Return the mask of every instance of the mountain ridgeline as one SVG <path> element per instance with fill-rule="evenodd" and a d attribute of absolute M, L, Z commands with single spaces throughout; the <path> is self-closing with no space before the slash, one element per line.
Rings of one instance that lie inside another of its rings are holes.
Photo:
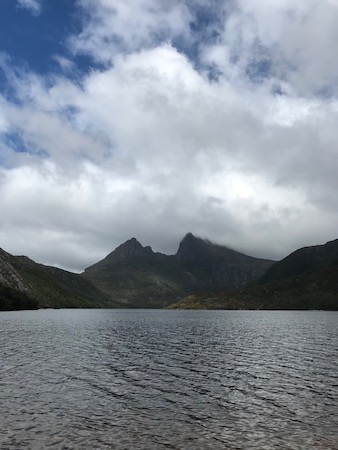
<path fill-rule="evenodd" d="M 273 262 L 244 255 L 240 253 L 196 237 L 189 232 L 181 242 L 176 255 L 166 255 L 159 253 L 154 253 L 150 247 L 144 247 L 134 238 L 124 243 L 104 259 L 85 270 L 84 277 L 88 279 L 113 302 L 127 307 L 163 307 L 191 293 L 200 292 L 213 292 L 228 287 L 243 287 L 248 285 L 261 277 Z"/>
<path fill-rule="evenodd" d="M 121 245 L 101 261 L 86 269 L 83 274 L 75 274 L 53 267 L 38 264 L 26 257 L 10 255 L 4 251 L 0 251 L 0 287 L 6 291 L 0 298 L 0 309 L 16 309 L 15 304 L 10 298 L 9 290 L 19 298 L 28 296 L 27 307 L 124 307 L 150 307 L 161 308 L 178 301 L 187 295 L 194 293 L 216 292 L 227 287 L 243 287 L 259 279 L 271 265 L 272 261 L 253 258 L 196 237 L 189 232 L 181 242 L 176 255 L 166 255 L 154 252 L 150 247 L 143 247 L 134 237 Z M 17 302 L 19 310 L 24 306 Z"/>
<path fill-rule="evenodd" d="M 53 267 L 38 264 L 25 256 L 13 256 L 0 249 L 0 310 L 33 309 L 40 307 L 67 308 L 164 308 L 255 309 L 338 309 L 338 240 L 322 245 L 300 249 L 278 262 L 251 257 L 228 248 L 194 236 L 189 232 L 181 242 L 176 255 L 167 255 L 155 252 L 149 246 L 143 247 L 134 237 L 121 245 L 102 260 L 89 267 L 81 274 L 76 274 Z"/>

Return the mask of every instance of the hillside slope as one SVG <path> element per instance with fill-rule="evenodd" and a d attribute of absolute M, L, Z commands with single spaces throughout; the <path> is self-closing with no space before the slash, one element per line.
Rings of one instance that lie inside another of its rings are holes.
<path fill-rule="evenodd" d="M 26 309 L 25 304 L 28 308 L 28 303 L 18 304 L 18 308 L 9 308 L 10 297 L 23 298 L 28 297 L 36 307 L 99 307 L 111 305 L 107 298 L 89 281 L 79 275 L 56 268 L 38 264 L 26 257 L 22 256 L 13 256 L 0 249 L 0 286 L 2 293 L 0 300 L 0 309 Z"/>
<path fill-rule="evenodd" d="M 323 245 L 319 245 L 301 248 L 292 253 L 285 258 L 272 265 L 260 279 L 260 284 L 264 284 L 303 274 L 309 272 L 313 272 L 322 269 L 334 267 L 338 267 L 338 239 L 336 240 L 330 241 Z"/>
<path fill-rule="evenodd" d="M 171 309 L 209 309 L 252 310 L 338 310 L 338 268 L 328 268 L 278 281 L 264 285 L 258 285 L 242 289 L 228 289 L 221 292 L 208 295 L 204 294 L 197 294 L 185 297 L 182 301 L 170 305 Z"/>

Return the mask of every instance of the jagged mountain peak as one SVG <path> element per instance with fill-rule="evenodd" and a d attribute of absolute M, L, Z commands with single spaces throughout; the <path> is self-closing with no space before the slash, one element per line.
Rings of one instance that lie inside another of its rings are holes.
<path fill-rule="evenodd" d="M 159 302 L 166 301 L 194 292 L 200 292 L 206 290 L 240 286 L 246 285 L 262 275 L 272 262 L 253 258 L 195 236 L 188 232 L 181 242 L 176 255 L 167 255 L 159 253 L 154 253 L 150 247 L 143 247 L 134 237 L 118 247 L 103 260 L 87 268 L 84 274 L 94 283 L 115 301 L 132 302 L 128 304 L 137 305 L 142 297 L 145 306 L 155 305 Z"/>
<path fill-rule="evenodd" d="M 205 256 L 211 252 L 214 246 L 210 241 L 202 239 L 203 238 L 196 237 L 190 232 L 185 235 L 185 236 L 180 243 L 176 256 L 181 259 L 185 260 L 198 259 Z"/>
<path fill-rule="evenodd" d="M 101 261 L 87 268 L 85 271 L 96 269 L 103 266 L 113 266 L 121 263 L 123 264 L 129 261 L 132 261 L 136 259 L 150 257 L 154 255 L 153 249 L 149 246 L 143 247 L 141 243 L 134 237 L 125 242 L 119 246 L 112 252 Z"/>
<path fill-rule="evenodd" d="M 133 249 L 143 248 L 142 244 L 134 237 L 132 237 L 132 238 L 123 243 L 119 246 L 117 247 L 115 251 L 118 249 L 124 248 L 128 248 Z"/>
<path fill-rule="evenodd" d="M 207 241 L 205 240 L 204 239 L 200 237 L 196 237 L 192 232 L 188 232 L 184 237 L 181 242 L 188 241 Z"/>
<path fill-rule="evenodd" d="M 141 243 L 134 237 L 133 237 L 115 249 L 111 254 L 120 257 L 125 258 L 141 256 L 145 256 L 153 254 L 153 252 L 150 246 L 143 247 Z"/>
<path fill-rule="evenodd" d="M 196 239 L 196 237 L 192 234 L 194 233 L 188 232 L 184 237 L 182 240 L 182 241 L 185 240 L 192 239 Z"/>

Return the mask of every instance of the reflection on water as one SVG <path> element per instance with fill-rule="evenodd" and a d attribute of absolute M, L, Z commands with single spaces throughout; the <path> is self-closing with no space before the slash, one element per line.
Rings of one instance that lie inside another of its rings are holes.
<path fill-rule="evenodd" d="M 325 312 L 200 311 L 103 310 L 43 310 L 0 313 L 1 364 L 0 371 L 0 449 L 183 449 L 338 449 L 338 313 Z"/>

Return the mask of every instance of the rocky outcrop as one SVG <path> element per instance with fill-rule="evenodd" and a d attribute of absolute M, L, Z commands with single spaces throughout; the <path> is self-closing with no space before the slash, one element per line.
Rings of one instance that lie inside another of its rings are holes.
<path fill-rule="evenodd" d="M 21 277 L 17 271 L 15 270 L 10 261 L 11 255 L 5 252 L 4 250 L 0 249 L 0 284 L 1 284 L 10 288 L 16 289 L 19 291 L 24 292 L 27 290 Z"/>
<path fill-rule="evenodd" d="M 46 266 L 39 264 L 24 256 L 13 256 L 0 249 L 0 309 L 29 309 L 38 307 L 92 307 L 115 306 L 88 280 L 78 275 L 53 267 Z"/>
<path fill-rule="evenodd" d="M 0 250 L 0 310 L 11 310 L 34 309 L 38 309 L 38 301 L 28 294 L 28 290 L 20 273 L 13 267 L 12 260 L 12 256 L 1 249 Z"/>

